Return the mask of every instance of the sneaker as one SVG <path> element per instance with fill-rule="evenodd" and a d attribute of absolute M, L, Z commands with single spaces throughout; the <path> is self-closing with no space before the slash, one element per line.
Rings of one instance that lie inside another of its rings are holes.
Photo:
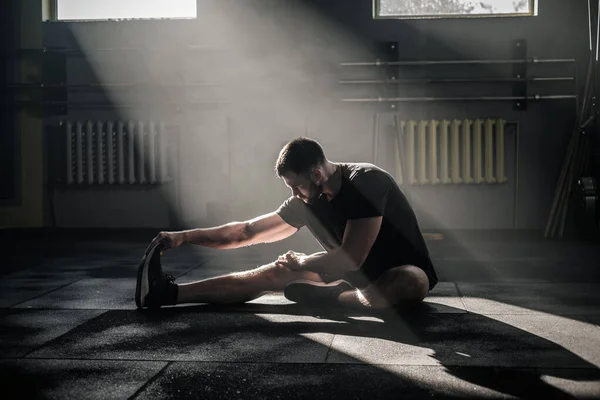
<path fill-rule="evenodd" d="M 307 280 L 299 280 L 289 283 L 284 289 L 284 295 L 287 299 L 297 303 L 312 306 L 332 306 L 339 305 L 338 298 L 341 293 L 353 289 L 351 284 L 344 280 L 338 280 L 333 282 L 327 283 L 316 282 Z"/>
<path fill-rule="evenodd" d="M 160 261 L 160 252 L 162 248 L 160 244 L 156 244 L 148 247 L 138 269 L 137 282 L 136 287 L 135 300 L 138 310 L 145 307 L 155 309 L 159 308 L 163 305 L 171 305 L 176 303 L 177 293 L 177 285 L 174 284 L 174 277 L 170 275 L 162 273 L 162 269 Z"/>

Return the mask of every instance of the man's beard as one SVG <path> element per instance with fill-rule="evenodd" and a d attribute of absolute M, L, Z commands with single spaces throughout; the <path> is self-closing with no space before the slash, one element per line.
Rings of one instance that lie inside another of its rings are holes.
<path fill-rule="evenodd" d="M 311 192 L 310 197 L 305 198 L 305 202 L 310 205 L 315 204 L 320 198 L 323 193 L 323 185 L 321 185 L 311 184 Z"/>

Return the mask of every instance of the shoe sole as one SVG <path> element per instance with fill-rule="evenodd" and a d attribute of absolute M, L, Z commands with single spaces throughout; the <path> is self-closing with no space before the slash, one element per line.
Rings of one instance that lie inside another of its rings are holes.
<path fill-rule="evenodd" d="M 136 305 L 139 310 L 145 307 L 144 300 L 149 291 L 148 282 L 148 276 L 149 262 L 152 258 L 152 257 L 158 246 L 159 245 L 155 245 L 147 249 L 138 268 L 136 288 L 135 299 Z"/>
<path fill-rule="evenodd" d="M 284 296 L 289 300 L 302 304 L 311 304 L 310 293 L 311 291 L 320 290 L 317 288 L 332 288 L 341 286 L 345 286 L 342 291 L 352 290 L 352 285 L 348 282 L 342 279 L 327 283 L 311 281 L 309 280 L 299 280 L 289 283 L 284 289 Z"/>

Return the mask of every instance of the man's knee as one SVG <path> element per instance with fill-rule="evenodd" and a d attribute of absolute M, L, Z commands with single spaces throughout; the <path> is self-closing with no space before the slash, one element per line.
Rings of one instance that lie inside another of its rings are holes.
<path fill-rule="evenodd" d="M 371 302 L 373 307 L 393 307 L 407 305 L 415 305 L 423 301 L 429 290 L 429 281 L 427 276 L 423 270 L 415 266 L 409 265 L 398 266 L 387 271 L 380 277 L 366 290 L 365 297 Z"/>
<path fill-rule="evenodd" d="M 275 262 L 250 271 L 250 274 L 254 275 L 263 281 L 270 291 L 276 291 L 283 290 L 288 283 L 297 280 L 306 280 L 321 281 L 319 275 L 313 272 L 305 271 L 293 271 L 286 267 L 276 265 Z"/>

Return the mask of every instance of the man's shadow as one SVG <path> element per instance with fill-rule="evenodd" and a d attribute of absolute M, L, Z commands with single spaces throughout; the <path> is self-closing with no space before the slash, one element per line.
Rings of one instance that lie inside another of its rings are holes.
<path fill-rule="evenodd" d="M 457 378 L 510 396 L 561 399 L 577 398 L 547 382 L 542 377 L 547 376 L 574 381 L 600 381 L 600 369 L 562 346 L 536 335 L 513 326 L 479 314 L 468 313 L 450 306 L 435 305 L 435 313 L 431 305 L 424 303 L 409 311 L 357 311 L 338 308 L 332 309 L 314 309 L 295 304 L 278 305 L 245 303 L 231 306 L 201 305 L 167 308 L 154 312 L 145 312 L 150 320 L 205 313 L 234 313 L 279 314 L 318 317 L 320 322 L 264 322 L 282 335 L 317 333 L 379 339 L 400 344 L 428 348 L 434 352 L 428 355 L 438 361 L 448 373 Z M 356 359 L 349 355 L 331 349 L 327 359 L 343 363 L 356 363 Z M 245 328 L 249 333 L 253 328 L 240 326 L 237 333 L 243 334 Z M 405 381 L 405 376 L 392 378 Z M 380 374 L 392 374 L 382 369 Z M 550 360 L 555 367 L 547 366 Z M 439 394 L 445 393 L 442 387 Z"/>

